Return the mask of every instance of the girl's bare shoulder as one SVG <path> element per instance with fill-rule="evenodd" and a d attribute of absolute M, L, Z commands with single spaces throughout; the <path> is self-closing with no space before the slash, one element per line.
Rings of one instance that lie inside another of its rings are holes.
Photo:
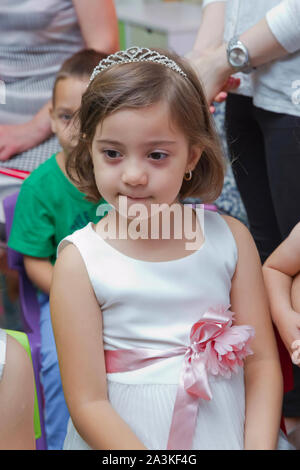
<path fill-rule="evenodd" d="M 227 224 L 233 235 L 235 239 L 237 244 L 240 244 L 246 241 L 246 242 L 253 241 L 252 235 L 251 234 L 247 226 L 239 220 L 238 219 L 228 215 L 220 215 Z"/>

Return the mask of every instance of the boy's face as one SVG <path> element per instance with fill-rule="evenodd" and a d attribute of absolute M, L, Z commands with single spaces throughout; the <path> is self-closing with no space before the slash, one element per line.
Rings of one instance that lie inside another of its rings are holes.
<path fill-rule="evenodd" d="M 89 82 L 88 77 L 80 79 L 75 77 L 61 78 L 57 83 L 55 91 L 54 104 L 50 110 L 51 124 L 52 130 L 56 135 L 63 150 L 66 155 L 74 148 L 78 140 L 78 131 L 74 124 L 74 117 L 75 113 L 79 108 L 81 104 L 81 98 L 87 87 Z"/>

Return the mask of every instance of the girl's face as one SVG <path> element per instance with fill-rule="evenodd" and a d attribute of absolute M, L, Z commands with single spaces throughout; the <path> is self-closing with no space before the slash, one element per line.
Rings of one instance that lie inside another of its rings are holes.
<path fill-rule="evenodd" d="M 190 149 L 186 136 L 171 121 L 167 104 L 162 101 L 148 107 L 135 109 L 125 108 L 105 118 L 103 122 L 98 124 L 92 144 L 91 153 L 94 166 L 95 179 L 99 191 L 106 201 L 118 210 L 119 206 L 119 196 L 126 196 L 128 209 L 131 204 L 142 203 L 150 210 L 151 204 L 160 204 L 165 203 L 169 205 L 176 202 L 182 183 L 184 174 L 195 167 L 201 155 L 201 149 L 197 148 Z"/>

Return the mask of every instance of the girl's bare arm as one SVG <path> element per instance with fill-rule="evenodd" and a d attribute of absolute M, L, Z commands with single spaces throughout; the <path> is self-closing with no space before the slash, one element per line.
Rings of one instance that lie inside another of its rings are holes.
<path fill-rule="evenodd" d="M 90 282 L 85 265 L 76 247 L 71 244 L 63 250 L 58 258 L 55 266 L 50 294 L 50 304 L 52 321 L 65 397 L 74 424 L 81 437 L 94 449 L 110 450 L 127 449 L 146 449 L 130 428 L 115 411 L 108 400 L 107 392 L 103 342 L 102 337 L 102 318 L 101 311 Z"/>
<path fill-rule="evenodd" d="M 252 341 L 251 348 L 254 354 L 245 359 L 245 391 L 246 405 L 245 428 L 245 449 L 276 449 L 280 424 L 283 388 L 281 371 L 276 342 L 266 297 L 260 260 L 255 244 L 247 228 L 238 221 L 230 217 L 225 217 L 236 241 L 238 250 L 238 260 L 236 270 L 232 280 L 231 299 L 231 308 L 236 314 L 236 324 L 247 324 L 253 326 L 255 330 L 255 336 Z"/>

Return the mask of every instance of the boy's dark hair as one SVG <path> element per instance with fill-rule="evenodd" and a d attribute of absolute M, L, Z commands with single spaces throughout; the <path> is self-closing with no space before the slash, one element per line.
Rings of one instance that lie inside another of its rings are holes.
<path fill-rule="evenodd" d="M 53 107 L 55 104 L 55 97 L 56 87 L 59 80 L 70 77 L 81 78 L 90 77 L 94 69 L 102 59 L 106 58 L 107 54 L 97 51 L 93 49 L 82 49 L 67 59 L 62 65 L 59 71 L 56 76 L 53 88 L 52 99 Z"/>

